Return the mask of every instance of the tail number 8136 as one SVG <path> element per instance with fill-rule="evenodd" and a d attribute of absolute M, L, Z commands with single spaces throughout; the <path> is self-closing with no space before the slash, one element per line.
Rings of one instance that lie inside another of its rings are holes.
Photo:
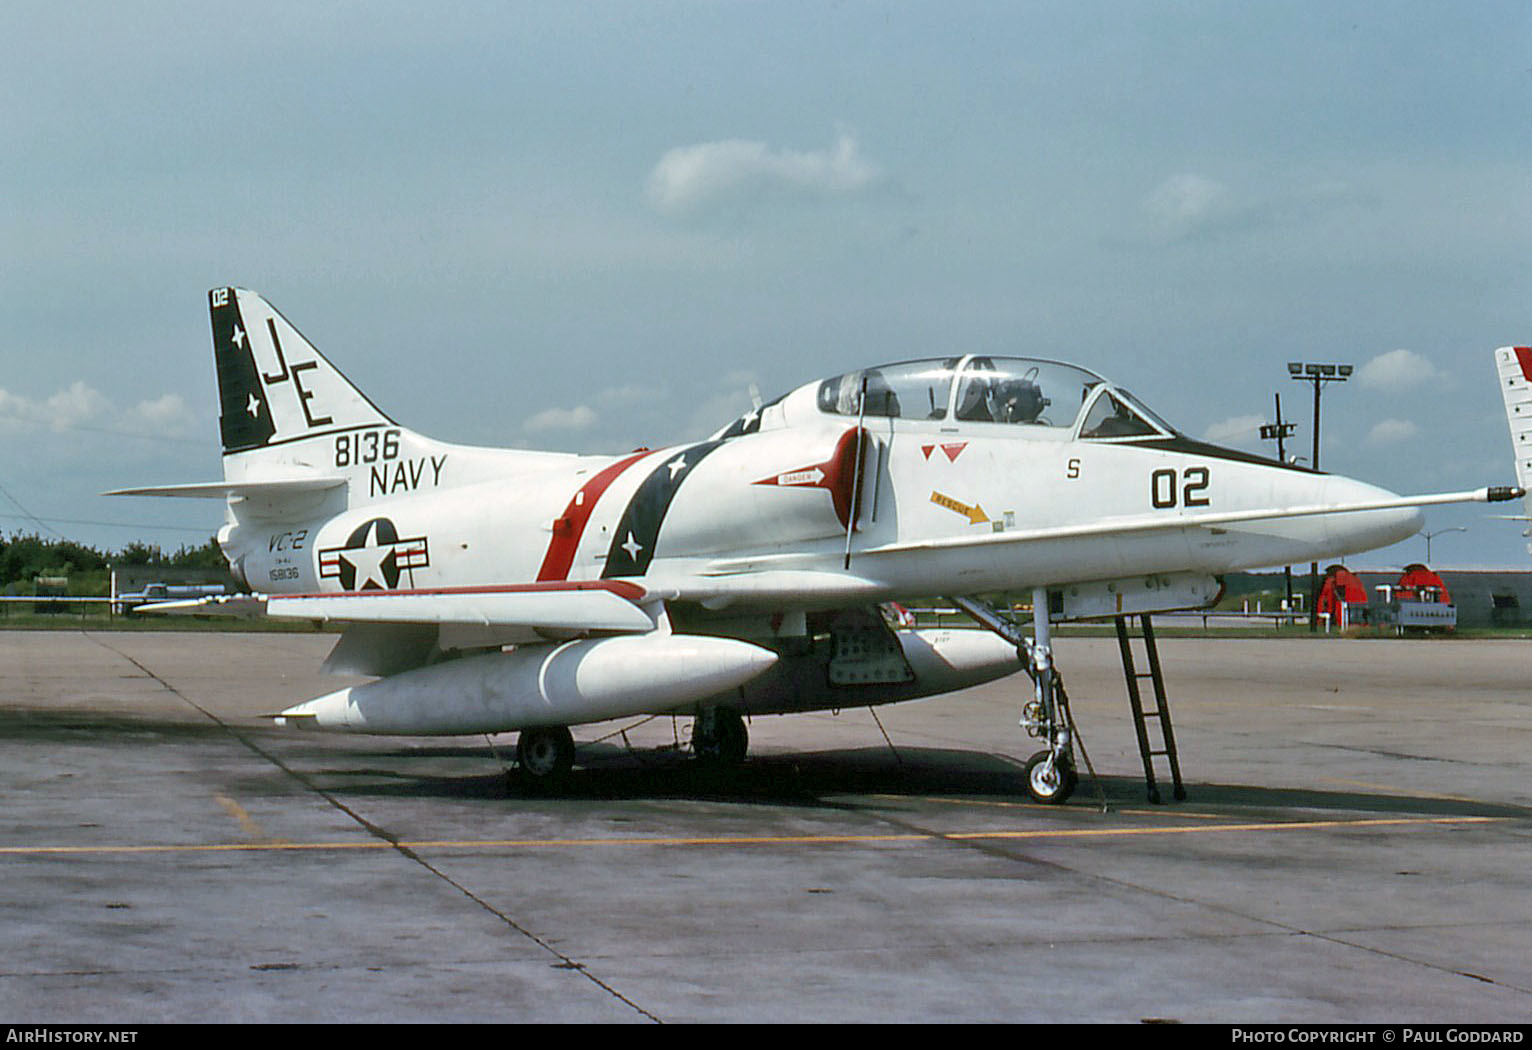
<path fill-rule="evenodd" d="M 350 434 L 337 435 L 335 441 L 335 467 L 340 468 L 384 462 L 398 458 L 400 431 L 395 428 L 383 431 L 381 437 L 377 428 Z"/>

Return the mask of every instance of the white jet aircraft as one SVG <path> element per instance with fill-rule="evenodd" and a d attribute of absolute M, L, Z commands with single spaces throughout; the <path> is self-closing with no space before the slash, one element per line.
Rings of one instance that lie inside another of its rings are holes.
<path fill-rule="evenodd" d="M 1404 498 L 1366 484 L 1209 445 L 1183 436 L 1125 390 L 1080 367 L 1044 360 L 973 353 L 883 365 L 808 384 L 753 410 L 704 441 L 607 457 L 442 444 L 404 428 L 374 405 L 257 293 L 223 287 L 210 293 L 225 480 L 124 491 L 120 494 L 218 498 L 228 503 L 218 542 L 249 594 L 163 604 L 155 609 L 329 621 L 346 625 L 326 668 L 378 679 L 301 703 L 275 716 L 278 724 L 305 729 L 412 735 L 518 732 L 519 774 L 537 784 L 563 777 L 575 759 L 569 726 L 643 714 L 694 714 L 693 751 L 718 764 L 744 759 L 747 716 L 864 706 L 944 693 L 1027 669 L 1035 684 L 1024 722 L 1047 746 L 1028 762 L 1027 787 L 1040 801 L 1061 802 L 1075 785 L 1074 744 L 1050 657 L 1049 625 L 1058 620 L 1204 606 L 1215 600 L 1221 571 L 1337 558 L 1415 535 L 1424 504 L 1515 498 L 1522 490 L 1496 489 Z M 890 630 L 880 604 L 949 595 L 991 630 Z M 1027 639 L 972 595 L 1031 591 L 1035 638 Z"/>

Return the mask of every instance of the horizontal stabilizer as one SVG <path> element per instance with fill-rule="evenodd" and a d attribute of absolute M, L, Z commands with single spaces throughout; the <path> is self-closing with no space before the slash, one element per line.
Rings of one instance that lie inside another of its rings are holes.
<path fill-rule="evenodd" d="M 246 498 L 278 499 L 290 495 L 294 496 L 326 491 L 341 487 L 347 483 L 345 478 L 313 476 L 300 478 L 248 481 L 220 481 L 115 490 L 103 494 L 110 496 L 137 496 L 209 499 Z"/>
<path fill-rule="evenodd" d="M 175 615 L 212 615 L 252 619 L 264 616 L 266 600 L 263 596 L 245 594 L 207 596 L 202 598 L 147 603 L 135 606 L 132 611 L 136 614 Z"/>

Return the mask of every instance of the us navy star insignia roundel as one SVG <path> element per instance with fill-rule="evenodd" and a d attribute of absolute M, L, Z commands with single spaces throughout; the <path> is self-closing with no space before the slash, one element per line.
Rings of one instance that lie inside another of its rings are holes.
<path fill-rule="evenodd" d="M 408 584 L 414 585 L 413 571 L 429 565 L 428 543 L 425 536 L 399 540 L 395 524 L 388 518 L 374 518 L 354 529 L 343 546 L 323 549 L 319 553 L 320 578 L 337 579 L 344 590 L 393 590 L 398 588 L 402 574 L 408 574 Z"/>

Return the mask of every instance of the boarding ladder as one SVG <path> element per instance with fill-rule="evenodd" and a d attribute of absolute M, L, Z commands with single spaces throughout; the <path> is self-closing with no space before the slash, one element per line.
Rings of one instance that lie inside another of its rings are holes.
<path fill-rule="evenodd" d="M 1147 786 L 1147 798 L 1152 802 L 1159 805 L 1162 801 L 1156 778 L 1154 760 L 1161 757 L 1167 760 L 1173 787 L 1173 795 L 1176 801 L 1184 800 L 1186 795 L 1182 782 L 1173 729 L 1151 618 L 1147 613 L 1137 617 L 1141 624 L 1140 637 L 1149 668 L 1149 672 L 1139 672 L 1136 667 L 1129 625 L 1130 616 L 1116 616 L 1115 622 L 1127 690 L 1132 709 Z M 1153 682 L 1154 708 L 1146 710 L 1139 683 L 1145 680 Z M 1151 739 L 1148 721 L 1153 719 L 1158 725 L 1160 746 L 1155 748 Z"/>

